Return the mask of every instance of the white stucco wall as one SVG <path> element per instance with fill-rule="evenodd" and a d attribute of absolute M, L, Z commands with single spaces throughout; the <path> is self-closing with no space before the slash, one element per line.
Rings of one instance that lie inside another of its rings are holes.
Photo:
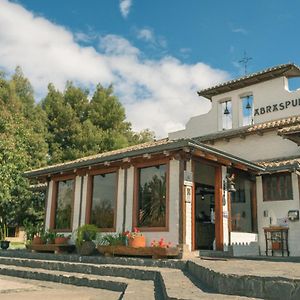
<path fill-rule="evenodd" d="M 49 230 L 50 226 L 50 218 L 51 214 L 52 200 L 53 186 L 53 182 L 52 179 L 49 183 L 48 188 L 48 192 L 47 205 L 46 209 L 45 226 L 45 230 Z"/>
<path fill-rule="evenodd" d="M 133 208 L 134 188 L 134 168 L 132 165 L 127 171 L 127 198 L 126 207 L 125 232 L 126 230 L 130 231 L 132 230 L 132 226 Z"/>
<path fill-rule="evenodd" d="M 81 193 L 81 176 L 76 176 L 75 181 L 75 189 L 73 205 L 73 218 L 72 231 L 76 230 L 78 228 L 79 222 L 80 203 Z"/>
<path fill-rule="evenodd" d="M 233 91 L 232 91 L 215 96 L 212 99 L 211 110 L 206 114 L 193 117 L 188 121 L 184 130 L 169 133 L 169 138 L 174 139 L 188 137 L 195 137 L 213 133 L 222 130 L 222 109 L 220 103 L 231 100 L 232 104 L 232 128 L 235 129 L 239 128 L 242 124 L 241 101 L 241 97 L 251 94 L 253 95 L 253 101 L 254 109 L 263 107 L 280 103 L 289 100 L 298 99 L 300 96 L 300 90 L 292 91 L 288 91 L 288 80 L 284 77 L 280 77 Z M 287 109 L 277 111 L 254 116 L 254 124 L 265 122 L 270 120 L 274 120 L 299 114 L 300 108 L 299 104 L 295 107 L 289 105 Z M 203 101 L 200 97 L 198 101 Z"/>
<path fill-rule="evenodd" d="M 185 212 L 186 225 L 185 223 L 186 230 L 185 243 L 190 251 L 192 250 L 192 218 L 196 217 L 192 215 L 192 202 L 188 203 L 185 203 L 185 207 L 186 213 Z M 190 172 L 192 171 L 192 165 L 191 161 L 192 160 L 188 161 L 186 166 L 186 170 Z M 195 199 L 191 200 L 194 201 L 195 201 Z"/>
<path fill-rule="evenodd" d="M 118 183 L 117 198 L 117 202 L 116 209 L 117 207 L 116 216 L 116 231 L 118 232 L 122 232 L 122 231 L 124 216 L 123 209 L 124 211 L 124 174 L 125 170 L 123 169 L 119 169 L 118 174 Z"/>
<path fill-rule="evenodd" d="M 268 227 L 270 224 L 270 218 L 272 218 L 271 225 L 278 225 L 277 219 L 282 218 L 287 218 L 288 212 L 290 210 L 300 210 L 299 196 L 298 177 L 294 172 L 292 175 L 293 199 L 289 200 L 279 201 L 273 201 L 263 202 L 262 177 L 257 177 L 258 212 L 258 219 L 259 241 L 260 250 L 262 255 L 265 255 L 265 239 L 263 229 L 263 227 Z M 300 221 L 288 221 L 289 233 L 289 241 L 290 255 L 295 256 L 300 256 L 300 246 L 299 242 L 300 230 Z M 268 211 L 268 217 L 264 217 L 264 211 Z"/>
<path fill-rule="evenodd" d="M 242 158 L 252 161 L 285 157 L 299 155 L 299 148 L 296 143 L 278 136 L 276 130 L 268 132 L 265 132 L 262 136 L 255 134 L 247 136 L 243 139 L 239 137 L 232 138 L 228 142 L 224 140 L 216 140 L 213 146 L 218 149 Z"/>
<path fill-rule="evenodd" d="M 80 225 L 84 225 L 85 223 L 86 212 L 87 198 L 87 189 L 88 175 L 85 175 L 83 179 L 83 190 L 82 195 L 81 208 Z"/>

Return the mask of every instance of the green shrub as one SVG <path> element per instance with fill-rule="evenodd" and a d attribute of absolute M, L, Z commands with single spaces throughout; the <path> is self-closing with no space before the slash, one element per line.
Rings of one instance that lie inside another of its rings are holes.
<path fill-rule="evenodd" d="M 79 227 L 76 232 L 77 232 L 76 243 L 77 246 L 81 246 L 85 241 L 91 241 L 95 240 L 97 235 L 98 229 L 95 225 L 87 224 Z"/>
<path fill-rule="evenodd" d="M 126 245 L 127 237 L 120 233 L 116 234 L 109 234 L 102 236 L 99 242 L 100 245 L 111 246 Z"/>

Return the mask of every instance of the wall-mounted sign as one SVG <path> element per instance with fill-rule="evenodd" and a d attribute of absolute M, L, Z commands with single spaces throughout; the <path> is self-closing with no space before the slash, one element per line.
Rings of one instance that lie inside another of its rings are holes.
<path fill-rule="evenodd" d="M 191 203 L 192 199 L 192 187 L 190 186 L 186 186 L 185 189 L 185 202 L 187 203 Z"/>
<path fill-rule="evenodd" d="M 300 98 L 296 99 L 290 100 L 288 100 L 278 103 L 261 107 L 259 108 L 254 108 L 254 116 L 261 115 L 266 114 L 264 113 L 269 113 L 277 111 L 281 111 L 287 109 L 291 107 L 295 107 L 300 106 Z"/>
<path fill-rule="evenodd" d="M 189 186 L 193 186 L 193 172 L 188 171 L 184 171 L 184 185 Z"/>

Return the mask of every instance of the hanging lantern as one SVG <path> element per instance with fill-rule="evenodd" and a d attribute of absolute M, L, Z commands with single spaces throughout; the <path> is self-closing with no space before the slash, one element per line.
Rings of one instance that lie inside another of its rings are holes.
<path fill-rule="evenodd" d="M 227 106 L 227 100 L 225 103 L 226 107 L 225 105 L 224 115 L 229 115 L 230 113 Z"/>
<path fill-rule="evenodd" d="M 249 98 L 251 97 L 247 96 L 247 100 L 246 109 L 248 109 L 248 110 L 252 108 L 250 103 L 249 100 Z"/>

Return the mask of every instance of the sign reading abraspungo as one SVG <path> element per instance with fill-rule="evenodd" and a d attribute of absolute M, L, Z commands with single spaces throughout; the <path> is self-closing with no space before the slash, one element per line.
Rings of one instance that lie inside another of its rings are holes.
<path fill-rule="evenodd" d="M 277 111 L 281 111 L 287 109 L 291 107 L 295 107 L 300 106 L 300 98 L 297 99 L 289 100 L 288 100 L 278 103 L 257 108 L 254 109 L 254 116 L 261 115 L 266 114 L 264 113 L 269 113 Z"/>

